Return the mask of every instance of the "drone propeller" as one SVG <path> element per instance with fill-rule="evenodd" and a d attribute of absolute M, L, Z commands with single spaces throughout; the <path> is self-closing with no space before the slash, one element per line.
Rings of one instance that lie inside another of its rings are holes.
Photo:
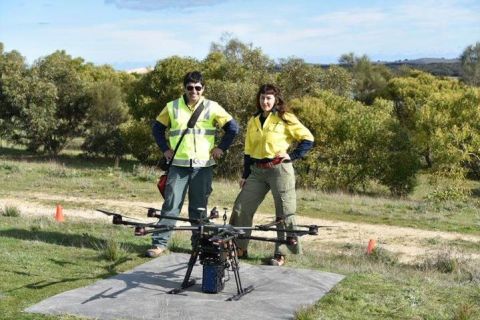
<path fill-rule="evenodd" d="M 123 218 L 126 218 L 134 220 L 141 221 L 137 218 L 135 218 L 123 215 L 118 213 L 106 211 L 107 210 L 97 209 L 95 210 L 103 213 L 109 216 L 119 216 Z"/>
<path fill-rule="evenodd" d="M 298 227 L 311 228 L 309 227 L 315 226 L 317 228 L 326 228 L 337 227 L 339 226 L 323 225 L 295 225 Z"/>
<path fill-rule="evenodd" d="M 142 207 L 148 210 L 147 215 L 147 217 L 153 217 L 161 219 L 166 219 L 170 220 L 183 221 L 192 223 L 197 224 L 206 223 L 210 222 L 208 218 L 196 219 L 192 219 L 180 217 L 170 216 L 161 214 L 161 210 L 151 207 Z M 156 213 L 160 211 L 160 214 Z M 201 209 L 203 208 L 198 208 Z"/>
<path fill-rule="evenodd" d="M 267 229 L 276 225 L 283 223 L 286 219 L 287 218 L 294 215 L 295 214 L 286 214 L 288 215 L 278 216 L 276 217 L 275 221 L 270 222 L 270 223 L 259 225 L 256 226 L 257 228 L 261 230 L 263 229 Z"/>
<path fill-rule="evenodd" d="M 122 219 L 125 218 L 137 220 L 140 220 L 126 216 L 124 216 L 118 213 L 111 212 L 104 210 L 100 209 L 96 209 L 96 210 L 105 214 L 113 217 L 112 222 L 113 224 L 118 225 L 126 225 L 135 227 L 135 229 L 140 228 L 153 227 L 157 224 L 151 223 L 136 222 L 130 221 L 126 221 Z M 137 233 L 137 231 L 134 232 Z"/>

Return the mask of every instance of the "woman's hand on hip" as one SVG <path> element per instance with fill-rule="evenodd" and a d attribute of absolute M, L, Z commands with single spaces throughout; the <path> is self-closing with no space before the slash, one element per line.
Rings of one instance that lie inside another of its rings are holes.
<path fill-rule="evenodd" d="M 282 162 L 286 160 L 290 160 L 291 159 L 288 153 L 284 152 L 286 153 L 278 153 L 274 156 L 280 158 L 282 159 Z"/>

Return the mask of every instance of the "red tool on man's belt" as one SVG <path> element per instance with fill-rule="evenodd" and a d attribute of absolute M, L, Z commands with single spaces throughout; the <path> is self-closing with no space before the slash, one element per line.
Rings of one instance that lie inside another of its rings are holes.
<path fill-rule="evenodd" d="M 166 173 L 161 175 L 158 181 L 157 186 L 163 198 L 165 198 L 165 189 L 167 181 L 168 173 Z"/>

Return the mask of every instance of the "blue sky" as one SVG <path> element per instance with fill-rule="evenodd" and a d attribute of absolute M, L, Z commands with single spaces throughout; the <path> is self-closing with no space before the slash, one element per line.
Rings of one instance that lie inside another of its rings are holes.
<path fill-rule="evenodd" d="M 75 57 L 79 56 L 96 64 L 110 64 L 119 69 L 129 69 L 154 65 L 156 61 L 173 55 L 188 56 L 203 59 L 208 53 L 212 42 L 219 42 L 223 34 L 229 33 L 240 40 L 262 49 L 264 53 L 274 59 L 296 56 L 312 63 L 334 63 L 342 53 L 366 54 L 373 60 L 385 60 L 412 59 L 424 57 L 453 58 L 458 57 L 465 47 L 480 40 L 480 0 L 415 0 L 379 1 L 367 0 L 347 1 L 295 0 L 291 1 L 273 0 L 254 1 L 246 0 L 27 0 L 0 0 L 0 42 L 4 43 L 6 51 L 17 50 L 26 57 L 29 63 L 40 57 L 61 49 Z"/>

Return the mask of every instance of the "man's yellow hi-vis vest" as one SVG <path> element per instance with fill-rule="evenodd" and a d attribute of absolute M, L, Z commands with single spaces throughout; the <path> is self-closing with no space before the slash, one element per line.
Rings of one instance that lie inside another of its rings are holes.
<path fill-rule="evenodd" d="M 210 100 L 203 99 L 204 109 L 200 115 L 193 129 L 188 130 L 179 147 L 172 163 L 172 165 L 188 167 L 206 167 L 214 165 L 215 161 L 210 158 L 210 152 L 214 147 L 215 135 L 216 129 L 214 121 L 214 114 L 216 113 L 211 110 L 219 105 L 215 102 Z M 171 148 L 175 148 L 184 130 L 187 129 L 187 124 L 193 112 L 185 103 L 183 97 L 167 103 L 167 109 L 170 119 L 169 141 Z"/>

